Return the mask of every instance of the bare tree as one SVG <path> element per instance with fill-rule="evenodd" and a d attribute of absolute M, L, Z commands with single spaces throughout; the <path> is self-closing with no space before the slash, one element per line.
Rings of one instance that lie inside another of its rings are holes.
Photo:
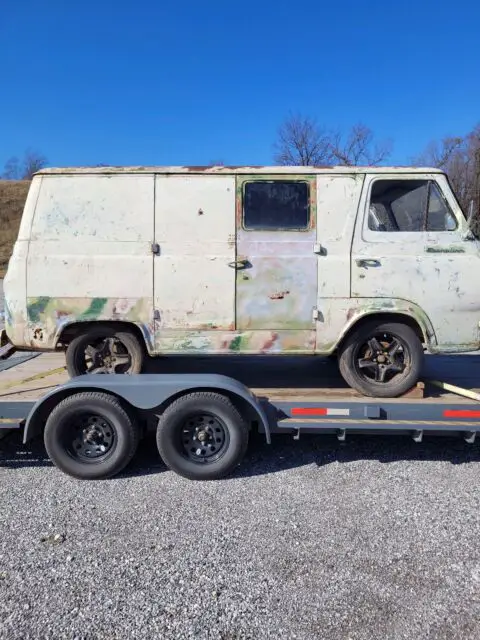
<path fill-rule="evenodd" d="M 435 141 L 431 142 L 424 151 L 424 152 L 414 158 L 414 164 L 418 166 L 431 166 L 439 168 L 443 168 L 447 166 L 454 155 L 461 151 L 464 144 L 464 139 L 460 137 L 446 137 L 439 142 Z"/>
<path fill-rule="evenodd" d="M 20 163 L 18 158 L 12 155 L 7 161 L 4 167 L 4 171 L 1 177 L 6 180 L 17 180 L 21 179 L 21 170 Z"/>
<path fill-rule="evenodd" d="M 2 177 L 8 180 L 27 180 L 31 179 L 34 173 L 47 165 L 47 159 L 43 155 L 35 151 L 29 149 L 25 152 L 22 162 L 16 156 L 12 156 L 6 163 Z"/>
<path fill-rule="evenodd" d="M 282 123 L 278 130 L 278 139 L 274 146 L 275 151 L 274 158 L 276 164 L 283 165 L 307 166 L 331 164 L 332 158 L 330 140 L 326 130 L 319 126 L 314 118 L 297 114 L 292 114 Z"/>
<path fill-rule="evenodd" d="M 332 153 L 338 164 L 349 166 L 375 166 L 381 164 L 391 155 L 392 147 L 391 141 L 375 142 L 373 131 L 368 127 L 361 123 L 354 125 L 346 136 L 338 133 L 333 136 L 332 143 Z"/>
<path fill-rule="evenodd" d="M 24 179 L 31 179 L 34 173 L 35 173 L 47 165 L 47 161 L 46 157 L 32 150 L 27 150 L 24 156 L 23 164 L 22 177 Z"/>
<path fill-rule="evenodd" d="M 314 118 L 297 114 L 289 116 L 282 124 L 278 131 L 278 139 L 274 146 L 275 152 L 274 159 L 277 164 L 284 165 L 295 165 L 300 166 L 337 164 L 350 166 L 362 164 L 370 166 L 380 164 L 391 154 L 391 142 L 375 143 L 373 131 L 363 124 L 357 124 L 353 126 L 346 136 L 337 131 L 330 131 L 320 126 Z"/>

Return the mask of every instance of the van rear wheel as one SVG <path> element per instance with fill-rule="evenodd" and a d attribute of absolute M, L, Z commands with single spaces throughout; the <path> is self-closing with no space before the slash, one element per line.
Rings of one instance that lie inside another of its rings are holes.
<path fill-rule="evenodd" d="M 97 327 L 89 330 L 73 339 L 67 347 L 66 356 L 67 371 L 71 378 L 88 373 L 97 374 L 136 374 L 141 372 L 145 361 L 145 352 L 137 337 L 129 331 L 120 331 L 107 327 Z"/>
<path fill-rule="evenodd" d="M 416 333 L 410 326 L 399 323 L 373 323 L 364 324 L 356 330 L 347 338 L 340 351 L 339 358 L 339 367 L 343 378 L 350 386 L 366 396 L 377 397 L 397 397 L 407 392 L 417 383 L 420 377 L 424 358 L 424 354 L 422 344 Z"/>

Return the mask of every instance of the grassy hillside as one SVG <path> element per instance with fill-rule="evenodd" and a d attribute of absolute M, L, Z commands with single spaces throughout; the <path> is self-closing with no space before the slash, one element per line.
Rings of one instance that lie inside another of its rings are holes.
<path fill-rule="evenodd" d="M 10 181 L 0 180 L 0 277 L 3 277 L 17 235 L 21 217 L 28 190 L 30 185 L 30 181 Z"/>

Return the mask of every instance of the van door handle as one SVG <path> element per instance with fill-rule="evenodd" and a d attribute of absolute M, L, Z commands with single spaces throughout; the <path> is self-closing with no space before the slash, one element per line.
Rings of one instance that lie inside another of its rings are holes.
<path fill-rule="evenodd" d="M 372 267 L 372 268 L 381 266 L 381 264 L 380 260 L 376 259 L 356 259 L 356 263 L 358 267 L 362 267 L 367 268 Z"/>
<path fill-rule="evenodd" d="M 228 266 L 235 269 L 243 269 L 247 267 L 248 262 L 249 261 L 245 259 L 241 259 L 228 263 Z"/>

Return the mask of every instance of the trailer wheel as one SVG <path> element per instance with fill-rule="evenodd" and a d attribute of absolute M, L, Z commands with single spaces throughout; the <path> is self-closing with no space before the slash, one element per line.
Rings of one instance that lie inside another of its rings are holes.
<path fill-rule="evenodd" d="M 416 333 L 410 326 L 399 323 L 377 323 L 373 322 L 360 327 L 349 336 L 343 345 L 339 355 L 339 363 L 340 371 L 344 379 L 350 386 L 366 396 L 379 397 L 397 397 L 405 393 L 417 383 L 420 376 L 424 358 L 422 345 Z"/>
<path fill-rule="evenodd" d="M 195 392 L 182 397 L 172 403 L 161 416 L 157 429 L 157 444 L 160 455 L 167 466 L 180 475 L 192 480 L 212 480 L 221 478 L 229 474 L 242 461 L 248 446 L 248 428 L 240 413 L 228 398 L 220 394 L 211 392 Z"/>
<path fill-rule="evenodd" d="M 75 338 L 69 343 L 66 353 L 66 359 L 67 371 L 71 378 L 88 373 L 97 374 L 139 374 L 142 370 L 145 358 L 144 349 L 135 335 L 128 331 L 117 331 L 110 327 L 98 327 L 90 329 Z"/>
<path fill-rule="evenodd" d="M 138 426 L 116 398 L 104 393 L 90 392 L 82 392 L 66 398 L 55 407 L 48 417 L 44 432 L 44 441 L 47 452 L 53 463 L 65 473 L 76 478 L 88 480 L 109 478 L 119 473 L 131 460 L 138 446 L 139 436 Z"/>

